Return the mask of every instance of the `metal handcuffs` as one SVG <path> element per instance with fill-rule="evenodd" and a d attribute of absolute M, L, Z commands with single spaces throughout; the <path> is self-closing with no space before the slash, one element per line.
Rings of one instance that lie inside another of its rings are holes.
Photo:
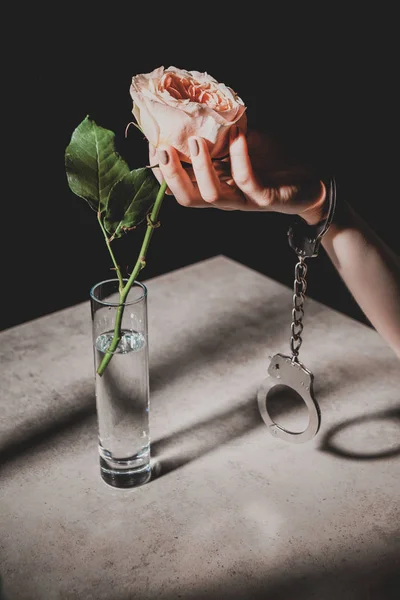
<path fill-rule="evenodd" d="M 292 356 L 278 353 L 271 358 L 266 379 L 262 383 L 257 394 L 258 407 L 262 418 L 271 434 L 286 441 L 293 443 L 301 443 L 311 440 L 317 433 L 320 427 L 321 419 L 321 412 L 313 392 L 314 375 L 298 359 L 298 350 L 294 352 L 292 343 Z M 332 221 L 336 206 L 336 180 L 332 177 L 321 182 L 325 185 L 328 204 L 327 217 L 313 227 L 309 225 L 299 216 L 290 227 L 288 231 L 288 238 L 289 244 L 295 251 L 302 266 L 305 259 L 317 257 L 321 241 Z M 269 392 L 277 385 L 283 385 L 292 389 L 301 397 L 307 406 L 309 418 L 308 425 L 304 431 L 298 432 L 290 431 L 274 422 L 268 413 L 267 402 Z"/>

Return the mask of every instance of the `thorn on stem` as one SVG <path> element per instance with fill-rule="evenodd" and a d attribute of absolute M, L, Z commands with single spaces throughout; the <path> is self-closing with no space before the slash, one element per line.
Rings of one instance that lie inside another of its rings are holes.
<path fill-rule="evenodd" d="M 160 221 L 159 221 L 155 223 L 152 220 L 150 215 L 148 213 L 146 216 L 147 221 L 147 225 L 153 228 L 153 229 L 156 228 L 160 227 L 161 224 Z"/>

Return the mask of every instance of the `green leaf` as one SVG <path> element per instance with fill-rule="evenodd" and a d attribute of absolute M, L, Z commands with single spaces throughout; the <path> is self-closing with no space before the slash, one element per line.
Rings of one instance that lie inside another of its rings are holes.
<path fill-rule="evenodd" d="M 105 212 L 103 224 L 107 232 L 117 238 L 122 236 L 126 231 L 135 227 L 143 220 L 155 201 L 159 188 L 159 183 L 150 169 L 145 167 L 133 170 L 114 185 L 111 191 L 105 207 Z"/>
<path fill-rule="evenodd" d="M 130 173 L 128 165 L 115 150 L 115 134 L 111 131 L 103 128 L 96 124 L 94 120 L 87 116 L 74 131 L 69 144 L 65 152 L 65 165 L 68 183 L 72 192 L 86 200 L 94 210 L 103 212 L 111 189 L 117 181 Z"/>

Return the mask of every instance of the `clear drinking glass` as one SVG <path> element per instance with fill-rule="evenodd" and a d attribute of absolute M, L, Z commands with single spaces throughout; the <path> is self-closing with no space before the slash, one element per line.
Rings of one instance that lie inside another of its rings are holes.
<path fill-rule="evenodd" d="M 134 282 L 122 307 L 121 339 L 102 375 L 97 374 L 97 370 L 113 338 L 116 317 L 119 309 L 119 279 L 109 279 L 95 284 L 90 291 L 94 357 L 96 406 L 98 423 L 100 466 L 101 477 L 108 484 L 117 488 L 131 488 L 148 482 L 151 476 L 150 457 L 149 402 L 149 364 L 147 310 L 147 288 L 142 282 Z"/>

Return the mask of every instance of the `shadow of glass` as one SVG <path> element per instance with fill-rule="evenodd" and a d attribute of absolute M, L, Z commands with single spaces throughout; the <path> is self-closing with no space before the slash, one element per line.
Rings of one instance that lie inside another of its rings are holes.
<path fill-rule="evenodd" d="M 230 410 L 213 415 L 209 418 L 185 428 L 173 432 L 166 437 L 152 441 L 152 455 L 154 459 L 154 465 L 152 469 L 152 480 L 165 475 L 178 468 L 183 466 L 216 448 L 250 433 L 258 426 L 264 426 L 254 396 L 237 405 Z"/>

